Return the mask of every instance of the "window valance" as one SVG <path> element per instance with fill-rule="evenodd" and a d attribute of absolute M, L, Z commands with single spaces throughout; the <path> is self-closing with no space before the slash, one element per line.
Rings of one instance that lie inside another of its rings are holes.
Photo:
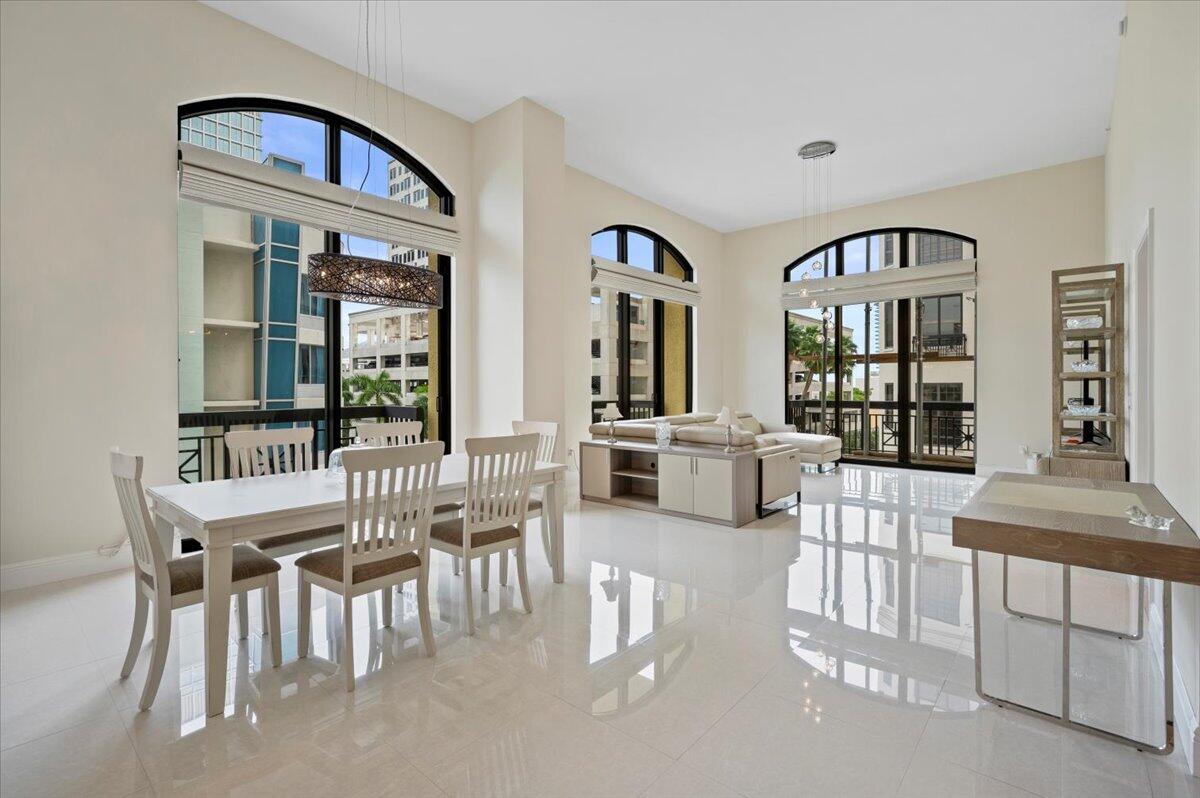
<path fill-rule="evenodd" d="M 820 307 L 830 307 L 935 295 L 962 293 L 976 289 L 976 259 L 963 260 L 898 269 L 888 269 L 860 274 L 835 276 L 783 283 L 781 297 L 783 310 L 793 310 Z"/>
<path fill-rule="evenodd" d="M 591 261 L 592 286 L 594 286 L 695 307 L 700 304 L 700 291 L 695 283 L 687 282 L 671 276 L 642 269 L 600 257 L 592 256 Z"/>
<path fill-rule="evenodd" d="M 360 195 L 354 189 L 311 178 L 188 143 L 179 143 L 179 193 L 182 198 L 293 222 L 323 230 L 329 230 L 444 254 L 453 254 L 459 247 L 458 219 L 431 210 L 364 193 Z"/>

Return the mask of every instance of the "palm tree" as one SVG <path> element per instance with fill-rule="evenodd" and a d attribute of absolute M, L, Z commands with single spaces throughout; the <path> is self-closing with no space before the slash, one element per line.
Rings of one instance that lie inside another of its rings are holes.
<path fill-rule="evenodd" d="M 354 374 L 343 380 L 343 403 L 358 406 L 371 406 L 387 404 L 402 404 L 403 392 L 401 384 L 392 380 L 385 369 L 375 377 L 365 374 Z"/>
<path fill-rule="evenodd" d="M 804 389 L 800 396 L 802 400 L 807 398 L 814 378 L 822 372 L 822 354 L 826 344 L 818 341 L 817 337 L 822 334 L 820 323 L 799 325 L 790 316 L 787 321 L 786 340 L 789 358 L 793 361 L 799 362 L 806 372 Z M 841 338 L 841 352 L 843 356 L 843 381 L 851 381 L 853 376 L 853 361 L 848 357 L 857 353 L 857 346 L 850 336 L 844 335 Z M 830 350 L 826 355 L 824 364 L 827 371 L 832 371 L 833 367 L 834 353 Z"/>

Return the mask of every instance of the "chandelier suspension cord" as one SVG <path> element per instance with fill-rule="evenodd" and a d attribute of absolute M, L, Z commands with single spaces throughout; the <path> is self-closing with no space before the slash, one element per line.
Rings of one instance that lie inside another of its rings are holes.
<path fill-rule="evenodd" d="M 350 220 L 362 194 L 365 184 L 370 176 L 373 144 L 373 134 L 377 116 L 375 110 L 375 90 L 372 85 L 374 75 L 370 36 L 371 16 L 371 0 L 363 0 L 359 7 L 366 6 L 366 21 L 363 27 L 363 33 L 366 67 L 366 85 L 367 99 L 365 105 L 370 114 L 368 129 L 366 168 L 359 184 L 354 198 L 347 213 L 345 245 L 344 249 L 347 254 L 351 254 L 349 242 L 350 236 Z M 355 95 L 355 113 L 357 114 L 358 93 L 357 89 L 358 79 L 358 62 L 356 54 Z M 353 169 L 353 156 L 350 163 Z"/>

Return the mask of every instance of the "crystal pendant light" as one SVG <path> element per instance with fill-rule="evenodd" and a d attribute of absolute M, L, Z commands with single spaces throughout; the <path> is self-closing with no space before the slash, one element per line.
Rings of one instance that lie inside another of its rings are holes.
<path fill-rule="evenodd" d="M 308 258 L 309 294 L 330 299 L 385 306 L 426 309 L 439 309 L 443 307 L 443 277 L 434 270 L 382 259 L 354 255 L 349 252 L 350 235 L 347 231 L 341 240 L 347 252 L 311 254 Z M 374 93 L 373 61 L 371 57 L 371 5 L 368 4 L 363 34 L 366 42 L 367 93 Z M 370 173 L 372 144 L 367 141 L 367 168 L 358 188 L 359 198 Z M 384 56 L 384 84 L 388 82 L 386 59 L 388 47 L 386 17 L 381 42 Z M 401 88 L 405 87 L 404 76 L 403 42 L 401 37 L 400 64 Z M 390 128 L 389 86 L 384 86 L 385 110 Z M 406 96 L 402 90 L 403 122 L 407 123 Z M 347 213 L 347 222 L 353 216 L 357 197 Z M 372 99 L 370 121 L 374 123 L 374 103 Z M 356 84 L 356 107 L 358 93 Z"/>

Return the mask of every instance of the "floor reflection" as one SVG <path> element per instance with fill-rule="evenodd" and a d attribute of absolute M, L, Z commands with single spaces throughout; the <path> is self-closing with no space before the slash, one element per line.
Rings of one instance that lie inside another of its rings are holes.
<path fill-rule="evenodd" d="M 157 792 L 192 788 L 226 794 L 247 780 L 277 791 L 311 782 L 321 794 L 336 792 L 365 762 L 395 782 L 466 793 L 465 785 L 514 794 L 601 792 L 613 773 L 638 774 L 636 795 L 670 762 L 690 795 L 689 773 L 749 794 L 794 794 L 801 773 L 805 789 L 833 794 L 890 794 L 913 773 L 915 793 L 950 773 L 1054 796 L 1100 783 L 1116 795 L 1148 795 L 1149 779 L 1130 781 L 1132 752 L 982 704 L 975 694 L 974 635 L 988 642 L 982 669 L 987 690 L 1036 707 L 1056 704 L 1059 627 L 1006 614 L 1001 607 L 1001 560 L 981 562 L 982 628 L 973 625 L 970 555 L 951 546 L 951 517 L 980 484 L 974 477 L 843 466 L 832 474 L 806 474 L 801 504 L 738 530 L 575 500 L 566 512 L 566 582 L 556 585 L 538 548 L 528 559 L 534 613 L 525 614 L 514 580 L 501 587 L 495 562 L 487 592 L 474 583 L 478 633 L 466 636 L 462 577 L 453 575 L 449 558 L 434 556 L 429 584 L 437 657 L 425 657 L 417 619 L 415 583 L 394 597 L 391 625 L 385 626 L 379 593 L 354 598 L 356 691 L 346 694 L 341 676 L 342 606 L 339 596 L 313 590 L 311 651 L 298 658 L 295 567 L 284 560 L 281 599 L 283 666 L 266 665 L 258 602 L 251 600 L 250 638 L 241 641 L 231 624 L 224 718 L 205 718 L 202 607 L 176 612 L 170 653 L 157 702 L 149 713 L 136 710 L 148 657 L 142 657 L 130 680 L 118 680 L 133 609 L 127 574 L 106 575 L 23 596 L 3 595 L 4 678 L 4 735 L 40 756 L 38 745 L 85 722 L 126 729 L 131 768 L 142 768 Z M 1074 717 L 1135 736 L 1162 726 L 1151 622 L 1141 644 L 1083 633 L 1072 634 Z M 1101 625 L 1130 621 L 1115 610 L 1136 604 L 1124 581 L 1075 579 L 1081 621 Z M 1052 614 L 1061 580 L 1055 569 L 1013 561 L 1012 600 L 1025 611 Z M 43 744 L 56 757 L 73 745 L 67 736 Z"/>

